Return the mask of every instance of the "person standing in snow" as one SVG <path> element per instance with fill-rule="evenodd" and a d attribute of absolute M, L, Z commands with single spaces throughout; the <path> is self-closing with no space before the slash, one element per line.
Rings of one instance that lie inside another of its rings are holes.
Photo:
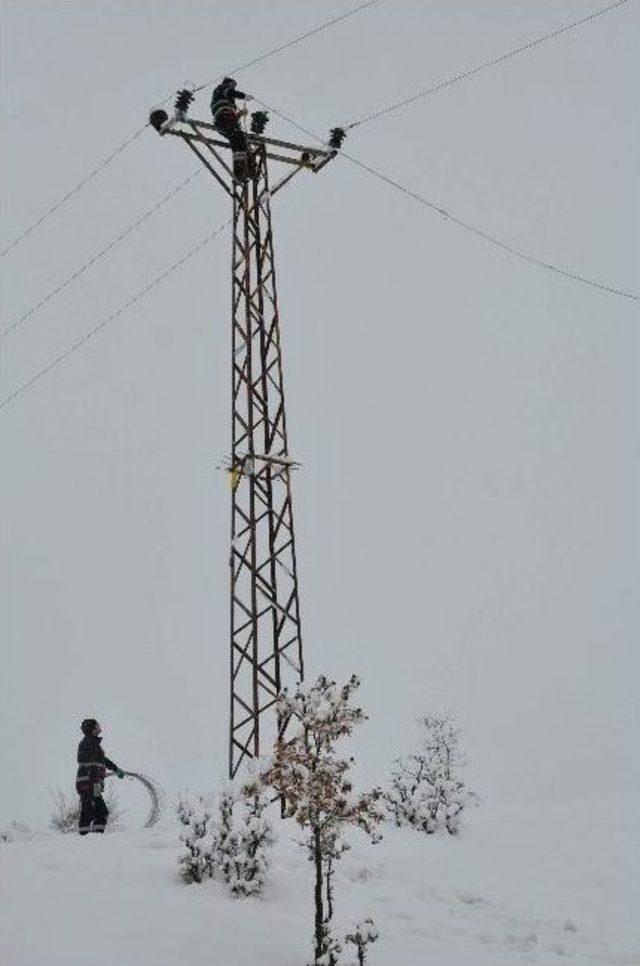
<path fill-rule="evenodd" d="M 124 778 L 124 773 L 114 762 L 107 758 L 101 746 L 101 726 L 96 719 L 85 719 L 80 726 L 84 736 L 79 744 L 77 756 L 78 766 L 76 781 L 76 789 L 80 798 L 81 807 L 79 821 L 79 833 L 84 836 L 90 832 L 104 833 L 108 817 L 108 809 L 103 797 L 104 781 L 107 768 L 116 773 L 119 778 Z"/>
<path fill-rule="evenodd" d="M 250 173 L 249 166 L 249 149 L 247 139 L 239 124 L 239 117 L 247 111 L 240 112 L 235 103 L 236 99 L 252 100 L 251 96 L 237 90 L 237 83 L 233 78 L 225 77 L 212 93 L 211 108 L 215 129 L 228 140 L 233 154 L 234 175 L 241 181 L 246 180 Z"/>

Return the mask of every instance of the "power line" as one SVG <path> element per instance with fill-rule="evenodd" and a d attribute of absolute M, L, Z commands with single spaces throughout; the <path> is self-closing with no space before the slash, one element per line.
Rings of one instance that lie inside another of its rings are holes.
<path fill-rule="evenodd" d="M 111 153 L 83 178 L 66 194 L 0 252 L 0 258 L 4 257 L 54 213 L 91 181 L 118 156 L 122 153 L 141 135 L 148 125 L 146 123 Z"/>
<path fill-rule="evenodd" d="M 439 92 L 459 82 L 470 78 L 483 71 L 494 67 L 522 53 L 529 51 L 546 42 L 556 38 L 628 3 L 631 0 L 617 0 L 607 6 L 599 9 L 592 13 L 556 29 L 546 34 L 526 42 L 489 61 L 484 61 L 473 67 L 458 73 L 416 93 L 405 97 L 367 115 L 348 125 L 346 130 L 353 129 L 417 101 Z"/>
<path fill-rule="evenodd" d="M 112 240 L 104 247 L 63 280 L 59 285 L 42 298 L 29 309 L 0 332 L 0 339 L 4 338 L 51 300 L 98 261 L 102 257 L 114 248 L 147 220 L 165 204 L 185 188 L 201 173 L 201 169 L 197 169 L 175 187 Z"/>
<path fill-rule="evenodd" d="M 602 283 L 536 257 L 506 242 L 482 228 L 465 220 L 354 156 L 340 150 L 339 154 L 358 167 L 472 234 L 523 260 L 577 282 L 620 296 L 639 301 L 638 295 Z M 79 340 L 63 352 L 0 403 L 0 411 L 95 336 L 112 321 L 139 301 L 158 284 L 171 274 L 216 237 L 231 221 L 227 221 L 116 310 Z M 510 51 L 500 57 L 453 76 L 434 86 L 379 110 L 349 125 L 353 128 L 445 88 L 590 21 L 603 14 L 626 4 L 630 0 L 618 0 L 610 5 Z M 126 237 L 194 178 L 198 172 L 194 172 L 100 251 L 21 317 L 0 334 L 4 336 L 24 321 Z M 85 177 L 63 198 L 0 253 L 1 258 L 93 178 L 116 157 L 121 153 L 147 128 L 145 124 Z M 235 73 L 286 49 L 375 4 L 380 0 L 369 1 L 248 62 L 233 69 Z M 285 121 L 322 144 L 322 138 L 257 97 L 257 101 Z M 199 90 L 209 85 L 205 84 L 195 89 Z"/>
<path fill-rule="evenodd" d="M 519 54 L 557 37 L 629 2 L 629 0 L 616 0 L 616 2 L 598 10 L 593 13 L 511 50 L 497 58 L 484 62 L 421 91 L 393 103 L 350 124 L 349 129 L 354 128 L 453 85 L 482 71 L 495 66 Z M 0 259 L 4 257 L 94 178 L 137 139 L 147 127 L 146 123 L 113 151 L 85 176 L 66 194 L 46 211 L 33 223 L 0 252 Z M 368 0 L 359 6 L 323 23 L 299 36 L 248 61 L 231 69 L 228 73 L 237 73 L 283 51 L 380 2 L 380 0 Z M 195 87 L 195 91 L 201 90 L 213 83 L 223 75 L 219 75 L 213 80 Z M 170 94 L 161 103 L 163 104 L 174 95 Z"/>
<path fill-rule="evenodd" d="M 76 351 L 112 321 L 142 298 L 156 285 L 175 270 L 216 236 L 229 222 L 223 225 L 139 293 L 118 309 L 81 339 L 66 350 L 0 403 L 0 410 Z M 123 240 L 192 180 L 199 171 L 188 177 L 90 259 L 77 269 L 53 290 L 0 333 L 1 339 L 29 318 Z M 145 124 L 82 179 L 62 198 L 0 253 L 0 259 L 15 247 L 128 147 L 147 128 Z M 327 21 L 291 40 L 258 56 L 247 62 L 232 69 L 236 73 L 279 53 L 376 4 L 381 0 L 368 0 L 357 7 Z M 206 84 L 196 89 L 201 90 Z"/>
<path fill-rule="evenodd" d="M 113 151 L 85 176 L 64 196 L 47 210 L 43 214 L 8 245 L 0 251 L 0 259 L 3 258 L 93 179 L 132 144 L 143 132 L 149 124 L 145 124 Z M 380 2 L 380 0 L 366 0 L 368 1 L 307 31 L 303 34 L 267 51 L 247 62 L 232 69 L 229 73 L 238 72 L 256 64 L 312 37 L 338 23 L 351 17 Z M 174 95 L 170 94 L 159 103 L 163 104 Z M 205 84 L 194 89 L 199 90 L 209 85 Z"/>
<path fill-rule="evenodd" d="M 34 384 L 67 359 L 88 342 L 97 336 L 104 328 L 146 296 L 149 292 L 212 241 L 232 222 L 230 218 L 208 235 L 181 257 L 170 265 L 166 270 L 156 277 L 144 288 L 129 299 L 73 344 L 61 353 L 32 377 L 3 399 L 0 403 L 0 412 L 19 396 L 32 388 Z"/>
<path fill-rule="evenodd" d="M 613 287 L 537 257 L 497 237 L 483 228 L 463 219 L 417 192 L 409 188 L 360 159 L 339 149 L 337 153 L 361 169 L 366 171 L 376 178 L 406 195 L 425 207 L 473 235 L 524 261 L 562 276 L 566 278 L 605 292 L 640 302 L 640 295 Z M 299 130 L 319 142 L 324 143 L 324 139 L 263 101 L 257 97 L 255 99 L 267 109 Z"/>
<path fill-rule="evenodd" d="M 380 2 L 380 0 L 368 0 L 358 6 L 335 17 L 313 28 L 301 35 L 286 42 L 281 45 L 231 69 L 228 73 L 233 74 L 238 73 L 322 32 L 339 23 L 356 15 Z M 219 74 L 211 80 L 195 87 L 193 92 L 198 92 L 211 85 L 225 75 Z"/>
<path fill-rule="evenodd" d="M 474 235 L 522 260 L 565 277 L 608 293 L 634 300 L 640 302 L 640 295 L 613 287 L 541 259 L 493 235 L 484 229 L 462 219 L 448 210 L 441 207 L 413 190 L 408 188 L 354 156 L 341 152 L 345 158 L 390 186 L 397 189 L 426 207 Z"/>
<path fill-rule="evenodd" d="M 630 0 L 615 0 L 617 1 L 588 15 L 523 44 L 490 61 L 483 62 L 414 94 L 397 101 L 350 124 L 348 130 L 357 127 L 447 88 L 482 71 L 498 65 L 515 56 L 587 23 L 596 18 L 626 4 Z M 106 158 L 9 245 L 0 252 L 1 259 L 83 187 L 87 184 L 120 154 L 129 147 L 146 128 L 145 124 Z M 229 73 L 237 73 L 283 51 L 380 2 L 380 0 L 368 0 L 359 6 L 325 22 L 299 36 L 232 69 Z M 36 311 L 46 302 L 82 273 L 100 257 L 114 246 L 110 245 L 28 312 L 13 323 L 0 336 L 4 336 Z M 193 89 L 197 91 L 213 83 L 222 75 Z M 114 241 L 114 245 L 123 239 L 119 238 Z M 134 230 L 138 222 L 130 227 Z M 128 229 L 122 237 L 128 234 Z"/>

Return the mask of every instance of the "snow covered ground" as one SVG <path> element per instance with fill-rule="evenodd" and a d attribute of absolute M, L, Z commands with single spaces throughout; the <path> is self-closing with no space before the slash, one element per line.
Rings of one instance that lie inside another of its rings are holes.
<path fill-rule="evenodd" d="M 371 950 L 371 966 L 499 966 L 503 964 L 571 964 L 625 966 L 640 964 L 637 799 L 599 799 L 533 808 L 494 809 L 487 804 L 473 813 L 457 839 L 386 828 L 383 843 L 371 847 L 352 835 L 353 850 L 342 860 L 338 880 L 337 924 L 342 935 L 359 918 L 372 914 L 380 930 L 380 941 Z M 162 826 L 149 831 L 132 830 L 85 838 L 43 832 L 0 845 L 0 963 L 4 966 L 303 966 L 308 961 L 312 926 L 311 868 L 294 846 L 295 827 L 279 822 L 274 867 L 267 893 L 262 900 L 232 900 L 220 884 L 182 885 L 176 873 L 177 829 L 169 815 Z"/>

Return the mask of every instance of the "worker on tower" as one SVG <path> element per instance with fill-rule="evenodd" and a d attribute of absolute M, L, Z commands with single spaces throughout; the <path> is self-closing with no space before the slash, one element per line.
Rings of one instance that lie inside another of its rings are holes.
<path fill-rule="evenodd" d="M 84 736 L 79 744 L 77 756 L 78 766 L 76 782 L 76 789 L 80 798 L 79 831 L 82 836 L 90 832 L 103 833 L 106 827 L 108 815 L 108 809 L 103 797 L 104 781 L 108 768 L 120 778 L 124 778 L 124 773 L 114 762 L 107 758 L 101 746 L 101 726 L 96 719 L 85 719 L 80 726 Z"/>
<path fill-rule="evenodd" d="M 249 101 L 253 99 L 251 96 L 237 90 L 237 83 L 233 78 L 225 77 L 213 92 L 211 102 L 214 128 L 228 140 L 233 154 L 233 166 L 235 178 L 245 182 L 251 173 L 251 161 L 248 142 L 245 134 L 240 127 L 239 118 L 247 113 L 246 108 L 238 109 L 235 102 L 238 99 Z"/>

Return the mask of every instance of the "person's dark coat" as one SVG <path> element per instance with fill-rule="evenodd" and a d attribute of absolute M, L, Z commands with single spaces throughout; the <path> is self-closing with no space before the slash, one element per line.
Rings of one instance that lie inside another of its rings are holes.
<path fill-rule="evenodd" d="M 234 82 L 227 77 L 213 91 L 211 106 L 214 128 L 228 140 L 233 156 L 233 166 L 234 176 L 243 183 L 250 173 L 248 140 L 239 123 L 239 115 L 235 103 L 235 99 L 246 99 L 247 95 L 237 89 Z"/>
<path fill-rule="evenodd" d="M 101 737 L 87 734 L 79 743 L 77 756 L 78 766 L 76 781 L 76 790 L 80 796 L 90 794 L 94 796 L 100 794 L 107 769 L 116 772 L 120 770 L 118 766 L 106 756 L 101 746 Z"/>
<path fill-rule="evenodd" d="M 237 90 L 235 84 L 230 82 L 230 79 L 227 78 L 213 90 L 211 102 L 211 110 L 215 123 L 227 114 L 236 117 L 236 110 L 235 99 L 243 99 L 247 96 L 241 91 Z M 225 123 L 229 124 L 229 119 L 225 117 Z"/>

